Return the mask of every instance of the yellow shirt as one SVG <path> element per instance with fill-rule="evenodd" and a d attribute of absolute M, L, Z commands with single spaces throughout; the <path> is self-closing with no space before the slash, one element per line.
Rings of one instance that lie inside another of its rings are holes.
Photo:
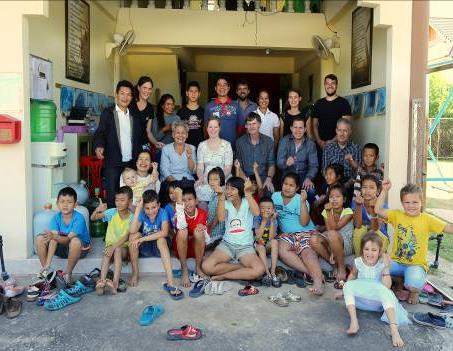
<path fill-rule="evenodd" d="M 402 210 L 388 210 L 387 214 L 389 223 L 393 226 L 394 230 L 393 239 L 392 256 L 392 260 L 403 264 L 412 265 L 421 265 L 427 271 L 429 267 L 427 259 L 429 238 L 432 233 L 440 233 L 444 230 L 446 223 L 435 217 L 426 213 L 422 213 L 415 217 L 408 216 Z"/>
<path fill-rule="evenodd" d="M 127 235 L 129 230 L 129 226 L 133 218 L 133 214 L 130 212 L 128 217 L 124 219 L 121 218 L 116 208 L 112 208 L 104 211 L 104 221 L 108 222 L 108 225 L 106 233 L 105 242 L 106 246 L 111 246 L 119 240 L 125 235 Z M 128 243 L 126 242 L 122 247 L 127 247 Z"/>

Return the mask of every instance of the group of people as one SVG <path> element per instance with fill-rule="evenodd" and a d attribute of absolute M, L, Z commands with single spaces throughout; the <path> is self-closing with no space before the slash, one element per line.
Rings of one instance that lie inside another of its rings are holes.
<path fill-rule="evenodd" d="M 383 168 L 378 165 L 379 147 L 371 142 L 361 148 L 351 140 L 352 131 L 351 110 L 346 100 L 336 94 L 337 78 L 331 74 L 324 79 L 326 97 L 317 101 L 308 112 L 301 108 L 301 94 L 296 90 L 290 90 L 284 116 L 280 118 L 268 108 L 270 96 L 264 89 L 258 93 L 258 105 L 249 100 L 248 82 L 240 81 L 236 90 L 238 99 L 234 101 L 229 97 L 230 85 L 225 77 L 218 78 L 215 87 L 216 97 L 203 108 L 199 106 L 200 85 L 191 81 L 186 88 L 187 103 L 175 114 L 175 100 L 169 93 L 160 97 L 155 117 L 153 107 L 148 101 L 154 84 L 149 77 L 141 77 L 136 87 L 126 81 L 119 82 L 116 89 L 116 106 L 103 111 L 95 137 L 96 156 L 104 160 L 104 180 L 108 203 L 99 205 L 91 216 L 92 221 L 102 219 L 108 223 L 101 273 L 96 289 L 101 295 L 105 289 L 117 293 L 123 259 L 129 259 L 132 268 L 129 284 L 136 287 L 139 280 L 138 257 L 160 256 L 166 275 L 165 289 L 174 300 L 185 296 L 173 277 L 170 250 L 181 263 L 181 286 L 191 287 L 187 259 L 194 257 L 197 277 L 203 281 L 236 280 L 259 281 L 268 286 L 281 287 L 281 281 L 276 271 L 278 259 L 296 271 L 310 286 L 311 294 L 322 296 L 326 279 L 321 269 L 320 257 L 335 268 L 335 288 L 342 289 L 351 320 L 348 334 L 358 333 L 358 325 L 355 308 L 384 311 L 391 330 L 394 346 L 403 346 L 397 327 L 408 319 L 390 288 L 393 280 L 396 293 L 406 288 L 410 292 L 409 303 L 418 303 L 418 293 L 426 281 L 428 237 L 431 232 L 453 233 L 453 226 L 422 212 L 422 193 L 419 187 L 409 184 L 400 191 L 403 210 L 388 210 L 385 202 L 391 183 L 383 178 Z M 69 281 L 78 259 L 87 253 L 90 241 L 83 218 L 75 210 L 77 195 L 70 187 L 59 192 L 57 203 L 60 210 L 45 233 L 37 237 L 36 246 L 42 267 L 40 274 L 46 275 L 54 254 L 68 258 L 66 273 Z M 115 266 L 113 279 L 106 279 L 111 261 Z M 389 237 L 386 223 L 392 224 L 395 233 Z M 355 256 L 353 263 L 345 264 L 345 258 Z M 267 257 L 269 252 L 271 256 L 269 268 Z M 205 258 L 207 248 L 211 253 Z"/>

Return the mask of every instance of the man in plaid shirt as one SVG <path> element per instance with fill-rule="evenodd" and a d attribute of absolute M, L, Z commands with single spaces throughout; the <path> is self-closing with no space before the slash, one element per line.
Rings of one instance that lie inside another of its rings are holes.
<path fill-rule="evenodd" d="M 345 180 L 347 181 L 355 178 L 355 174 L 358 167 L 362 162 L 361 150 L 358 145 L 352 142 L 350 138 L 352 131 L 352 124 L 347 118 L 340 118 L 337 123 L 336 130 L 336 138 L 325 146 L 322 159 L 322 169 L 324 173 L 327 166 L 333 163 L 341 164 L 344 168 L 344 172 Z"/>

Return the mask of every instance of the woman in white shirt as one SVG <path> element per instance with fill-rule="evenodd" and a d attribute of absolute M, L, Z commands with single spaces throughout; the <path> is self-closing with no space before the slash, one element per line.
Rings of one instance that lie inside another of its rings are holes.
<path fill-rule="evenodd" d="M 211 195 L 212 191 L 208 183 L 207 176 L 210 170 L 216 167 L 223 168 L 226 180 L 230 176 L 233 162 L 233 153 L 231 145 L 228 141 L 224 140 L 219 137 L 220 129 L 220 121 L 218 117 L 212 116 L 208 119 L 206 127 L 209 138 L 199 144 L 197 152 L 197 173 L 198 179 L 195 183 L 195 188 L 200 207 L 206 209 Z"/>
<path fill-rule="evenodd" d="M 258 107 L 256 111 L 260 116 L 261 120 L 260 133 L 268 136 L 274 140 L 275 145 L 278 145 L 279 133 L 280 124 L 280 120 L 277 115 L 268 109 L 270 99 L 269 98 L 269 93 L 265 90 L 260 90 L 258 98 Z"/>

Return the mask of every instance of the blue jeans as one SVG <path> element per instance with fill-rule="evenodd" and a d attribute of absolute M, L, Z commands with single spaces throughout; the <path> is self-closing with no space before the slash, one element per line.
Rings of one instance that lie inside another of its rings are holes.
<path fill-rule="evenodd" d="M 420 290 L 422 289 L 426 281 L 427 273 L 423 267 L 418 265 L 407 265 L 392 261 L 390 268 L 390 272 L 391 276 L 404 277 L 404 286 L 407 288 L 414 288 Z"/>

